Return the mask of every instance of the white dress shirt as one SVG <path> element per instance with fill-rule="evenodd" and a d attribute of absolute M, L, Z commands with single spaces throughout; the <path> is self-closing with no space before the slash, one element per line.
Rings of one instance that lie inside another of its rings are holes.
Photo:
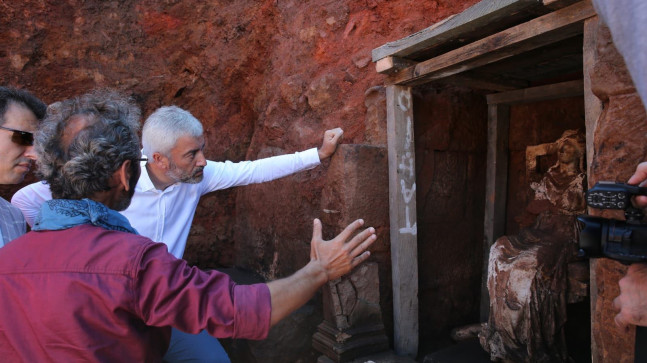
<path fill-rule="evenodd" d="M 313 148 L 302 152 L 278 156 L 252 161 L 245 161 L 236 163 L 208 161 L 203 171 L 203 180 L 198 184 L 176 183 L 162 191 L 155 188 L 148 174 L 143 161 L 140 175 L 131 204 L 122 214 L 127 217 L 133 227 L 142 235 L 167 245 L 170 253 L 178 258 L 182 258 L 192 222 L 200 197 L 210 192 L 236 186 L 265 182 L 318 166 L 320 162 L 317 149 Z M 22 211 L 28 223 L 32 225 L 39 212 L 43 202 L 52 198 L 48 185 L 40 181 L 24 187 L 13 196 L 11 203 Z"/>

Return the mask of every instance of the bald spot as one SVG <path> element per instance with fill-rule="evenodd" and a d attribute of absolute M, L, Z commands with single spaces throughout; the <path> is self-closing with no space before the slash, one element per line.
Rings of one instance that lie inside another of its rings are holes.
<path fill-rule="evenodd" d="M 91 125 L 92 123 L 89 119 L 89 115 L 75 115 L 70 118 L 65 127 L 61 139 L 61 145 L 64 150 L 68 150 L 69 146 L 79 133 L 81 131 Z"/>

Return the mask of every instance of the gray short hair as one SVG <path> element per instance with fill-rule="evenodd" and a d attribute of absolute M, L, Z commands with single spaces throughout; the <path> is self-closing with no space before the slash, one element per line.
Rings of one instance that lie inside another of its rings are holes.
<path fill-rule="evenodd" d="M 189 112 L 176 106 L 165 106 L 158 109 L 148 117 L 144 124 L 142 134 L 143 153 L 150 158 L 154 152 L 158 152 L 168 157 L 171 150 L 175 145 L 179 138 L 186 135 L 197 137 L 202 136 L 203 132 L 203 128 L 200 122 Z"/>
<path fill-rule="evenodd" d="M 126 161 L 140 158 L 139 141 L 137 134 L 139 128 L 140 110 L 130 99 L 110 90 L 98 90 L 76 98 L 56 103 L 48 108 L 46 117 L 41 128 L 35 135 L 35 149 L 38 156 L 37 162 L 39 169 L 37 173 L 49 184 L 53 197 L 59 199 L 76 199 L 89 198 L 98 192 L 110 190 L 109 181 L 116 170 Z M 83 117 L 90 124 L 77 133 L 70 141 L 63 138 L 66 127 L 77 117 Z"/>

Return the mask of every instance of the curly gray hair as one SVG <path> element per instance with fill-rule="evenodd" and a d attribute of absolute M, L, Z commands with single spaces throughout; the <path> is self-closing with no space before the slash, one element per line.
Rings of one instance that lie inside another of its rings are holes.
<path fill-rule="evenodd" d="M 42 126 L 35 135 L 35 149 L 38 156 L 38 174 L 49 184 L 53 197 L 59 199 L 78 199 L 89 198 L 98 192 L 110 190 L 109 179 L 125 160 L 134 160 L 140 158 L 139 139 L 137 133 L 139 129 L 140 109 L 129 99 L 112 90 L 98 90 L 76 98 L 63 101 L 50 106 Z M 68 127 L 81 117 L 88 125 L 76 133 Z"/>

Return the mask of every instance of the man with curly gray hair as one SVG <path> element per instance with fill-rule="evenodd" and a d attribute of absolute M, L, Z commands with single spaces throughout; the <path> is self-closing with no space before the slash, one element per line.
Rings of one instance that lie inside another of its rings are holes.
<path fill-rule="evenodd" d="M 367 249 L 376 239 L 374 228 L 367 228 L 355 234 L 364 222 L 358 219 L 332 240 L 323 241 L 320 220 L 314 220 L 309 263 L 291 276 L 264 284 L 237 285 L 219 271 L 204 272 L 171 255 L 164 245 L 139 235 L 124 216 L 115 211 L 128 206 L 141 170 L 137 131 L 138 108 L 126 99 L 110 92 L 97 92 L 57 104 L 35 137 L 41 175 L 50 185 L 54 199 L 45 202 L 32 230 L 0 250 L 0 332 L 0 353 L 6 361 L 99 361 L 152 362 L 161 361 L 169 342 L 171 327 L 192 334 L 205 330 L 212 336 L 257 339 L 265 339 L 270 327 L 305 303 L 328 281 L 342 276 L 369 257 Z"/>

